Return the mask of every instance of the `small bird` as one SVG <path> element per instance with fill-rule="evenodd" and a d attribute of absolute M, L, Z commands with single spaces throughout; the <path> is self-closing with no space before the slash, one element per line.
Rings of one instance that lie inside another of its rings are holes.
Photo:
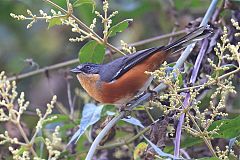
<path fill-rule="evenodd" d="M 153 79 L 150 75 L 145 73 L 145 71 L 152 72 L 159 68 L 168 56 L 178 51 L 187 45 L 207 37 L 212 33 L 212 29 L 208 26 L 204 26 L 195 29 L 191 32 L 178 40 L 168 45 L 164 46 L 151 48 L 135 52 L 135 53 L 123 56 L 105 64 L 100 64 L 86 63 L 78 65 L 77 67 L 71 70 L 71 72 L 76 73 L 79 81 L 82 86 L 92 98 L 99 102 L 103 103 L 121 105 L 125 105 L 143 92 L 147 89 Z"/>

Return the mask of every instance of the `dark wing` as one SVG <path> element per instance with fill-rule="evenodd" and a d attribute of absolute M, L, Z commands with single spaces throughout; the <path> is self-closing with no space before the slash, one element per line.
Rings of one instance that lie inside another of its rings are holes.
<path fill-rule="evenodd" d="M 208 26 L 203 26 L 197 28 L 188 34 L 176 41 L 166 46 L 151 48 L 144 50 L 139 51 L 133 54 L 127 55 L 117 59 L 107 64 L 105 64 L 101 70 L 100 74 L 101 80 L 106 81 L 104 82 L 109 82 L 113 81 L 117 79 L 132 68 L 137 64 L 142 61 L 147 57 L 161 50 L 167 51 L 169 51 L 165 53 L 171 52 L 175 53 L 175 52 L 189 44 L 197 41 L 207 37 L 212 33 L 212 29 Z"/>
<path fill-rule="evenodd" d="M 151 48 L 144 50 L 139 51 L 135 53 L 128 55 L 125 56 L 115 60 L 105 65 L 105 70 L 103 67 L 102 71 L 105 73 L 100 73 L 101 79 L 107 82 L 110 82 L 115 80 L 122 76 L 125 73 L 137 64 L 143 60 L 147 57 L 157 52 L 163 48 L 164 47 L 158 47 L 154 48 Z"/>

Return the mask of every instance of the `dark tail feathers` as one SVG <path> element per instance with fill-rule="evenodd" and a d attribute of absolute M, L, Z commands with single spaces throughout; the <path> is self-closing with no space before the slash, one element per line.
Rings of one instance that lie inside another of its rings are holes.
<path fill-rule="evenodd" d="M 180 50 L 181 49 L 185 47 L 190 44 L 203 39 L 211 35 L 213 31 L 213 29 L 208 25 L 206 26 L 199 27 L 194 30 L 188 34 L 174 42 L 164 47 L 163 50 L 167 51 L 171 51 L 173 53 Z"/>

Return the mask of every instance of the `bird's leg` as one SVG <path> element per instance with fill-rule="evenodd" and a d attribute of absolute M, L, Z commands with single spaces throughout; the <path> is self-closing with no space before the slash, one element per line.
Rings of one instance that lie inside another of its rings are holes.
<path fill-rule="evenodd" d="M 122 105 L 118 105 L 119 111 L 120 112 L 125 112 L 125 116 L 123 117 L 129 117 L 127 116 L 131 115 L 131 109 L 130 111 L 129 106 L 132 104 L 120 104 Z"/>
<path fill-rule="evenodd" d="M 145 92 L 146 92 L 150 94 L 150 100 L 152 101 L 156 99 L 157 97 L 157 92 L 155 91 L 150 89 L 150 88 L 149 86 Z"/>

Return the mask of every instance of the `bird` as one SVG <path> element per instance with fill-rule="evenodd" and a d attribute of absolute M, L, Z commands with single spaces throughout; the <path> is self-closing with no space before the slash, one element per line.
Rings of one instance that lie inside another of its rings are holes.
<path fill-rule="evenodd" d="M 81 85 L 88 94 L 94 99 L 99 102 L 104 104 L 127 105 L 129 102 L 142 93 L 147 90 L 153 78 L 151 75 L 145 73 L 145 71 L 152 72 L 160 68 L 161 64 L 167 59 L 169 55 L 173 54 L 187 46 L 187 45 L 203 39 L 209 36 L 212 32 L 212 28 L 207 25 L 207 26 L 198 27 L 186 35 L 172 43 L 165 46 L 155 47 L 150 48 L 138 51 L 134 53 L 126 55 L 104 64 L 84 63 L 79 65 L 71 70 L 71 72 L 75 73 Z"/>

